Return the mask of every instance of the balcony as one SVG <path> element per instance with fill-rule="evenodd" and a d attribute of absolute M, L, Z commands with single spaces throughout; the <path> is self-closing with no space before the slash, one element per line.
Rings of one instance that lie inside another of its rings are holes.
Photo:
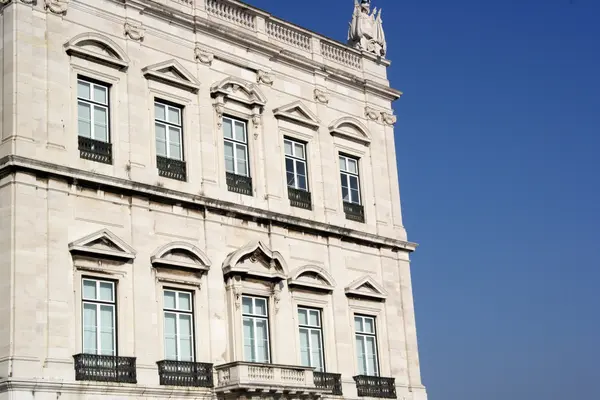
<path fill-rule="evenodd" d="M 363 223 L 365 222 L 364 211 L 364 207 L 360 204 L 344 202 L 344 210 L 346 217 L 346 219 L 354 221 Z"/>
<path fill-rule="evenodd" d="M 341 374 L 330 373 L 322 372 L 313 372 L 315 387 L 326 390 L 333 395 L 343 395 L 342 389 Z"/>
<path fill-rule="evenodd" d="M 129 383 L 137 384 L 136 373 L 136 357 L 122 357 L 101 355 L 89 354 L 78 354 L 73 356 L 74 358 L 75 373 L 77 381 L 93 381 L 106 382 Z"/>
<path fill-rule="evenodd" d="M 253 194 L 252 182 L 252 178 L 248 176 L 243 176 L 232 173 L 226 172 L 226 180 L 227 186 L 229 191 L 245 195 L 252 196 Z"/>
<path fill-rule="evenodd" d="M 357 393 L 359 397 L 370 397 L 394 399 L 397 398 L 395 386 L 395 379 L 375 376 L 358 375 L 354 377 L 357 389 Z"/>
<path fill-rule="evenodd" d="M 159 373 L 160 385 L 180 386 L 189 387 L 200 387 L 213 388 L 213 365 L 208 363 L 201 363 L 165 360 L 164 360 L 157 362 Z"/>
<path fill-rule="evenodd" d="M 312 210 L 311 194 L 310 192 L 303 190 L 296 189 L 288 186 L 288 197 L 290 201 L 291 206 L 300 208 L 308 210 Z"/>
<path fill-rule="evenodd" d="M 181 181 L 186 181 L 186 162 L 181 160 L 173 159 L 160 156 L 157 156 L 157 167 L 159 172 L 159 176 Z"/>
<path fill-rule="evenodd" d="M 328 388 L 317 387 L 313 377 L 313 368 L 307 367 L 241 362 L 234 362 L 214 367 L 217 373 L 217 382 L 215 388 L 216 393 L 247 392 L 272 394 L 285 392 L 287 395 L 317 398 L 329 391 Z"/>
<path fill-rule="evenodd" d="M 80 158 L 86 159 L 97 162 L 108 164 L 112 164 L 112 144 L 108 142 L 104 142 L 81 136 L 78 136 L 78 146 L 80 153 Z"/>

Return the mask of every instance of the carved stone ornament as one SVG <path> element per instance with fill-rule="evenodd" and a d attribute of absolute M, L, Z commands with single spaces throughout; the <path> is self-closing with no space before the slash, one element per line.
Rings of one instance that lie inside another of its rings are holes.
<path fill-rule="evenodd" d="M 124 25 L 124 34 L 133 40 L 138 41 L 143 41 L 145 34 L 145 30 L 142 25 L 143 24 L 133 21 L 126 21 Z"/>
<path fill-rule="evenodd" d="M 329 100 L 329 98 L 328 93 L 324 91 L 319 89 L 315 89 L 314 92 L 314 96 L 315 100 L 319 102 L 324 104 L 328 104 Z"/>
<path fill-rule="evenodd" d="M 214 55 L 203 48 L 197 45 L 194 50 L 194 52 L 195 60 L 202 63 L 210 66 L 212 63 L 214 59 Z"/>
<path fill-rule="evenodd" d="M 274 81 L 273 75 L 265 71 L 259 70 L 258 70 L 256 74 L 256 77 L 257 83 L 262 84 L 269 86 L 272 86 Z"/>
<path fill-rule="evenodd" d="M 397 123 L 397 119 L 396 115 L 390 114 L 392 113 L 382 112 L 381 114 L 383 122 L 387 125 L 395 125 L 396 121 Z"/>
<path fill-rule="evenodd" d="M 259 114 L 253 114 L 251 118 L 252 118 L 253 125 L 255 130 L 259 129 L 261 122 L 261 115 Z M 256 137 L 259 135 L 255 134 L 255 138 Z"/>
<path fill-rule="evenodd" d="M 220 129 L 222 127 L 223 115 L 225 110 L 224 101 L 222 97 L 218 97 L 220 98 L 217 98 L 214 104 L 214 107 L 217 119 L 217 124 Z"/>
<path fill-rule="evenodd" d="M 233 285 L 233 291 L 235 307 L 237 309 L 239 309 L 241 305 L 242 289 L 240 286 L 235 285 L 234 287 Z"/>
<path fill-rule="evenodd" d="M 44 7 L 46 10 L 50 10 L 52 13 L 59 14 L 63 15 L 66 14 L 69 4 L 70 0 L 44 0 L 45 4 Z"/>
<path fill-rule="evenodd" d="M 281 299 L 281 289 L 279 283 L 273 283 L 271 288 L 272 296 L 273 296 L 275 313 L 278 313 Z"/>
<path fill-rule="evenodd" d="M 20 0 L 21 3 L 33 5 L 37 4 L 37 0 Z M 4 5 L 14 2 L 12 1 L 16 2 L 18 0 L 0 0 L 0 4 L 2 5 Z"/>
<path fill-rule="evenodd" d="M 371 0 L 355 0 L 355 4 L 353 16 L 350 25 L 348 33 L 348 40 L 349 44 L 357 49 L 373 53 L 379 56 L 385 56 L 387 51 L 387 45 L 383 29 L 383 22 L 381 16 L 381 9 L 378 13 L 376 7 L 371 13 Z"/>
<path fill-rule="evenodd" d="M 378 121 L 380 113 L 375 109 L 371 107 L 367 106 L 365 108 L 365 116 L 369 119 L 374 121 Z"/>

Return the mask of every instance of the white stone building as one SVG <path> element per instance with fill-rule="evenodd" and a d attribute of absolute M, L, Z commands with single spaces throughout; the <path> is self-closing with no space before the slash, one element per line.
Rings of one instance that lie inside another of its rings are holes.
<path fill-rule="evenodd" d="M 389 86 L 381 17 L 370 14 L 368 0 L 356 5 L 348 47 L 235 0 L 0 0 L 1 65 L 0 184 L 0 399 L 239 399 L 389 398 L 426 400 L 420 376 L 409 258 L 416 245 L 408 241 L 402 222 L 395 156 L 393 102 L 402 94 Z"/>

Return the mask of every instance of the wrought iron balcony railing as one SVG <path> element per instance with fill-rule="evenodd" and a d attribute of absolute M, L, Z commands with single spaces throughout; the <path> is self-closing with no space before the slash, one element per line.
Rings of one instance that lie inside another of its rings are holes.
<path fill-rule="evenodd" d="M 344 211 L 347 219 L 359 222 L 365 222 L 364 211 L 364 207 L 360 204 L 344 202 Z"/>
<path fill-rule="evenodd" d="M 358 375 L 354 377 L 357 388 L 357 393 L 359 397 L 370 397 L 394 399 L 397 398 L 395 386 L 395 379 L 375 376 Z"/>
<path fill-rule="evenodd" d="M 76 380 L 81 381 L 94 381 L 107 382 L 130 383 L 137 383 L 136 372 L 136 357 L 124 357 L 89 354 L 78 354 L 73 356 L 75 369 Z"/>
<path fill-rule="evenodd" d="M 252 182 L 252 178 L 248 176 L 236 175 L 237 174 L 226 172 L 226 180 L 227 186 L 229 191 L 245 195 L 252 196 L 253 194 Z"/>
<path fill-rule="evenodd" d="M 288 197 L 292 206 L 309 210 L 313 209 L 312 208 L 311 193 L 307 191 L 293 188 L 288 186 Z"/>
<path fill-rule="evenodd" d="M 313 377 L 316 388 L 324 389 L 330 391 L 334 395 L 343 395 L 342 389 L 341 374 L 322 372 L 313 372 Z"/>
<path fill-rule="evenodd" d="M 163 385 L 192 387 L 205 387 L 209 388 L 213 387 L 213 364 L 207 363 L 202 363 L 178 361 L 165 360 L 157 362 L 159 373 L 160 384 Z"/>
<path fill-rule="evenodd" d="M 112 164 L 112 144 L 108 142 L 105 142 L 81 136 L 78 136 L 78 146 L 80 153 L 81 158 L 107 164 Z"/>
<path fill-rule="evenodd" d="M 157 156 L 157 167 L 159 172 L 159 176 L 182 181 L 186 181 L 186 163 L 185 161 L 159 156 Z"/>

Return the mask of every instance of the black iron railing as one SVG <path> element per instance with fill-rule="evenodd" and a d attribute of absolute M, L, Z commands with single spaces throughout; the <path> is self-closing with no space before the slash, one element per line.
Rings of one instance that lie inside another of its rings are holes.
<path fill-rule="evenodd" d="M 163 385 L 193 387 L 213 387 L 213 364 L 178 361 L 165 360 L 157 362 L 159 372 L 160 384 Z"/>
<path fill-rule="evenodd" d="M 344 202 L 344 211 L 347 219 L 359 222 L 365 222 L 364 211 L 364 207 L 360 204 Z"/>
<path fill-rule="evenodd" d="M 333 395 L 343 395 L 342 388 L 341 378 L 341 374 L 321 372 L 313 372 L 315 386 L 320 389 L 330 390 Z"/>
<path fill-rule="evenodd" d="M 101 355 L 89 354 L 78 354 L 73 356 L 74 358 L 76 380 L 81 381 L 120 382 L 118 383 L 137 383 L 136 372 L 136 357 L 122 357 Z"/>
<path fill-rule="evenodd" d="M 354 377 L 357 388 L 357 393 L 359 397 L 371 397 L 395 399 L 397 398 L 395 386 L 395 379 L 375 376 L 358 375 Z"/>
<path fill-rule="evenodd" d="M 157 156 L 157 167 L 159 172 L 159 176 L 182 181 L 186 181 L 186 163 L 185 161 L 159 156 Z"/>
<path fill-rule="evenodd" d="M 227 186 L 229 191 L 246 195 L 251 196 L 253 195 L 252 178 L 248 176 L 243 176 L 232 173 L 226 172 L 226 180 Z"/>
<path fill-rule="evenodd" d="M 288 197 L 292 206 L 309 210 L 313 209 L 312 208 L 311 193 L 307 191 L 293 188 L 288 186 Z"/>
<path fill-rule="evenodd" d="M 78 136 L 78 146 L 80 153 L 81 158 L 107 164 L 112 164 L 112 143 L 100 141 L 82 136 Z"/>

